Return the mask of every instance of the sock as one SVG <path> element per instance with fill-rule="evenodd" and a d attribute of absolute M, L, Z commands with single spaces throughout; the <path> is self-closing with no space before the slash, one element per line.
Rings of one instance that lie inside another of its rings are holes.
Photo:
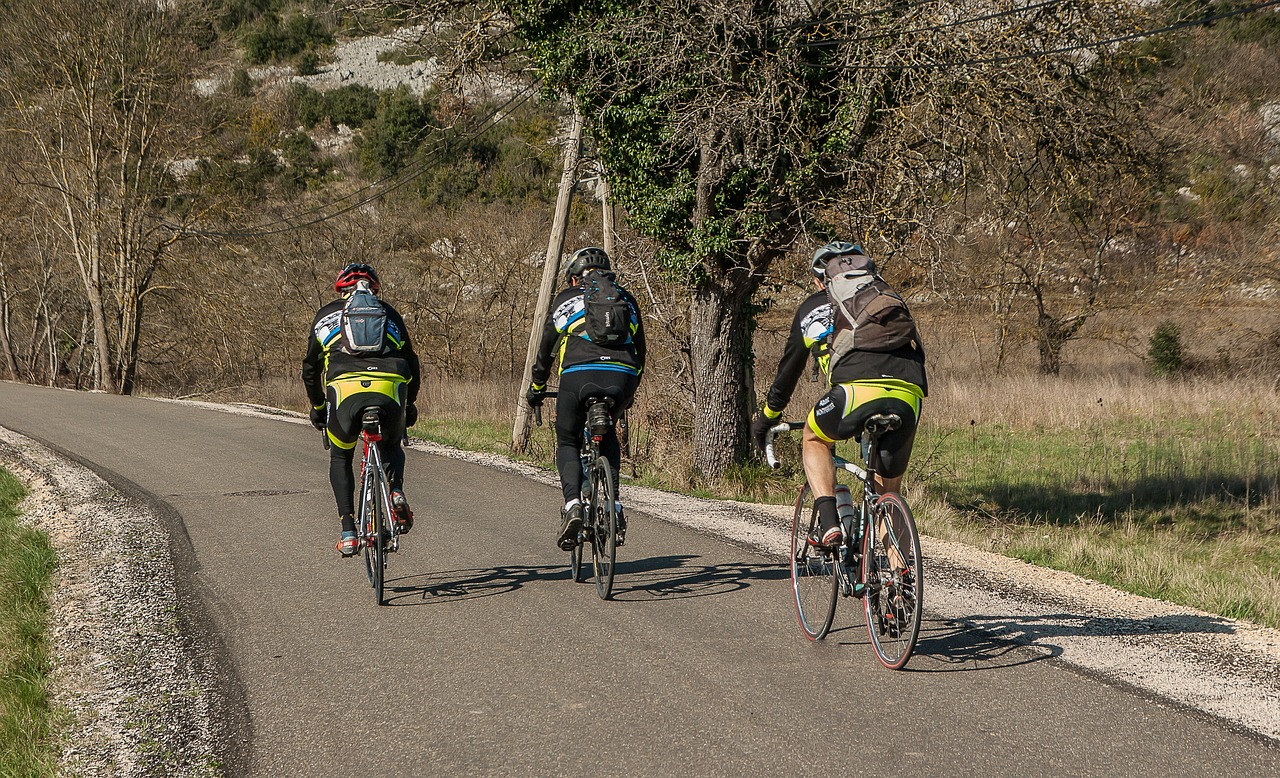
<path fill-rule="evenodd" d="M 820 529 L 824 532 L 838 524 L 838 516 L 836 502 L 834 495 L 827 497 L 819 497 L 815 499 L 814 504 L 819 516 L 819 521 Z"/>
<path fill-rule="evenodd" d="M 347 514 L 340 517 L 341 527 L 342 532 L 355 532 L 354 514 Z"/>

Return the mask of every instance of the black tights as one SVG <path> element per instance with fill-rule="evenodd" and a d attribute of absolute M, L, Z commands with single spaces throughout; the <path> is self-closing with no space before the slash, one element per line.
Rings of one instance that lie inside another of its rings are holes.
<path fill-rule="evenodd" d="M 356 447 L 351 449 L 342 449 L 336 446 L 330 446 L 330 480 L 340 516 L 344 516 L 354 514 L 355 497 L 355 479 L 353 468 L 356 452 L 363 444 L 357 443 Z M 378 445 L 390 488 L 395 489 L 402 487 L 404 460 L 404 452 L 400 445 L 400 440 L 398 436 L 393 439 L 384 438 Z"/>
<path fill-rule="evenodd" d="M 591 397 L 609 397 L 615 400 L 611 413 L 615 419 L 625 410 L 630 407 L 639 377 L 613 370 L 580 370 L 561 374 L 558 388 L 556 429 L 557 437 L 556 463 L 565 503 L 580 498 L 583 482 L 583 475 L 580 458 L 586 412 L 585 401 Z M 609 461 L 616 483 L 620 467 L 621 451 L 615 428 L 611 428 L 601 442 L 601 452 Z"/>

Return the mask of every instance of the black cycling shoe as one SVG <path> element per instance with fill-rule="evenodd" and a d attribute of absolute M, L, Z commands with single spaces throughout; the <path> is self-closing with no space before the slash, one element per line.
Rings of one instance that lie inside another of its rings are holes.
<path fill-rule="evenodd" d="M 623 546 L 625 542 L 626 526 L 626 520 L 622 509 L 618 508 L 616 516 L 616 531 L 615 546 Z"/>
<path fill-rule="evenodd" d="M 577 545 L 578 535 L 583 525 L 583 507 L 580 502 L 571 507 L 562 511 L 562 521 L 561 528 L 557 543 L 561 550 L 570 551 Z"/>

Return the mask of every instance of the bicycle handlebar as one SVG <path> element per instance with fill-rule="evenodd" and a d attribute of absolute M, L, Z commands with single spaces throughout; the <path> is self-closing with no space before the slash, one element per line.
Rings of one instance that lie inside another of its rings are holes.
<path fill-rule="evenodd" d="M 772 469 L 778 469 L 781 465 L 775 454 L 774 447 L 774 438 L 777 434 L 791 431 L 801 429 L 805 426 L 805 422 L 779 422 L 767 430 L 765 436 L 765 452 L 766 460 Z"/>
<path fill-rule="evenodd" d="M 543 425 L 542 414 L 542 404 L 540 403 L 533 407 L 534 411 L 536 424 L 539 427 Z M 558 396 L 558 392 L 554 391 L 542 393 L 542 399 L 555 398 Z"/>

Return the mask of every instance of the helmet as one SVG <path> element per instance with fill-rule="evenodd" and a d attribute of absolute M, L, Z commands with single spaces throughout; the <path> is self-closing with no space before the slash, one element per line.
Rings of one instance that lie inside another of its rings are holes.
<path fill-rule="evenodd" d="M 604 249 L 597 247 L 584 247 L 573 254 L 565 271 L 566 282 L 575 277 L 580 277 L 587 269 L 600 269 L 607 270 L 611 269 L 609 256 Z"/>
<path fill-rule="evenodd" d="M 357 282 L 363 280 L 368 282 L 371 289 L 376 295 L 380 290 L 380 283 L 376 272 L 372 266 L 364 263 L 349 263 L 339 273 L 334 283 L 334 290 L 340 293 L 345 293 L 355 286 Z"/>
<path fill-rule="evenodd" d="M 816 250 L 813 255 L 811 263 L 811 269 L 814 275 L 820 278 L 824 277 L 826 266 L 830 259 L 839 256 L 852 254 L 857 255 L 866 255 L 861 246 L 843 241 L 833 241 Z"/>

